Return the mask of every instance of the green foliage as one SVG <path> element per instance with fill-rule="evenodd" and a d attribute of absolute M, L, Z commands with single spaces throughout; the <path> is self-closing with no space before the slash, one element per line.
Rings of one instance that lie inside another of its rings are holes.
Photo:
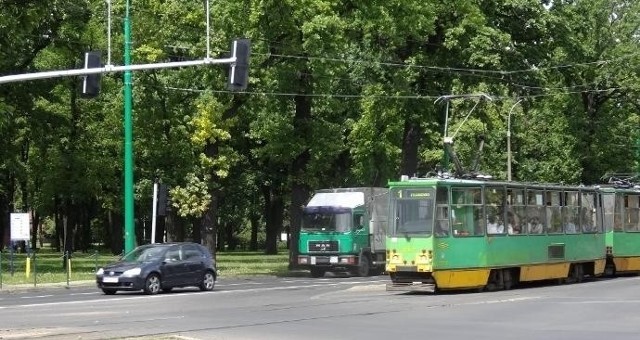
<path fill-rule="evenodd" d="M 231 39 L 244 36 L 252 40 L 250 86 L 246 93 L 229 93 L 225 88 L 228 69 L 219 65 L 134 72 L 134 137 L 136 218 L 150 215 L 152 181 L 157 178 L 170 187 L 176 214 L 191 223 L 202 217 L 215 217 L 219 235 L 241 238 L 243 247 L 251 238 L 250 222 L 258 223 L 259 244 L 267 244 L 284 225 L 294 229 L 300 201 L 312 188 L 380 184 L 403 173 L 422 175 L 438 166 L 443 158 L 442 136 L 446 125 L 455 138 L 456 150 L 467 168 L 475 161 L 478 137 L 486 138 L 479 170 L 506 180 L 507 119 L 511 118 L 512 173 L 515 180 L 592 184 L 604 173 L 638 171 L 640 148 L 638 28 L 640 24 L 640 2 L 625 0 L 566 1 L 502 0 L 339 2 L 325 0 L 285 1 L 211 1 L 210 48 L 207 52 L 205 10 L 202 2 L 148 0 L 136 2 L 132 9 L 133 62 L 138 64 L 228 56 Z M 101 95 L 89 101 L 78 97 L 79 78 L 63 78 L 3 84 L 0 98 L 0 211 L 31 209 L 45 222 L 48 235 L 55 236 L 55 221 L 78 211 L 76 229 L 87 239 L 107 244 L 119 239 L 123 186 L 122 74 L 104 74 Z M 80 67 L 85 50 L 108 50 L 104 0 L 49 0 L 24 3 L 1 1 L 0 72 L 10 74 Z M 112 64 L 122 65 L 124 2 L 113 2 Z M 445 106 L 435 100 L 443 95 L 488 93 L 494 100 L 481 102 L 465 99 L 451 101 L 449 120 L 445 122 Z M 286 211 L 272 213 L 265 204 L 283 201 Z M 275 229 L 266 228 L 267 216 L 276 216 Z M 294 188 L 300 197 L 292 198 Z"/>
<path fill-rule="evenodd" d="M 211 198 L 207 184 L 208 177 L 200 178 L 194 174 L 191 173 L 187 175 L 186 182 L 184 187 L 179 186 L 175 187 L 170 190 L 170 195 L 172 198 L 172 204 L 177 210 L 178 215 L 185 217 L 189 216 L 194 217 L 200 217 L 208 208 Z"/>

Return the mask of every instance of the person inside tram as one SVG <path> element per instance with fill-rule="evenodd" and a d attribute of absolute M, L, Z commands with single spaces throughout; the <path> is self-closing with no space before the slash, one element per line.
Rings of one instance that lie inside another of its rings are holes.
<path fill-rule="evenodd" d="M 504 233 L 504 225 L 500 220 L 500 219 L 493 215 L 488 217 L 487 228 L 487 233 L 490 234 L 500 234 Z"/>
<path fill-rule="evenodd" d="M 446 221 L 439 220 L 438 222 L 437 220 L 436 235 L 436 236 L 441 237 L 445 237 L 449 235 L 448 224 L 448 222 Z"/>
<path fill-rule="evenodd" d="M 530 234 L 541 234 L 543 231 L 543 226 L 538 217 L 536 216 L 532 216 L 528 224 L 529 235 Z"/>
<path fill-rule="evenodd" d="M 573 222 L 571 217 L 570 214 L 565 214 L 563 215 L 564 221 L 564 228 L 566 233 L 573 234 L 577 232 L 575 223 Z"/>
<path fill-rule="evenodd" d="M 514 213 L 513 212 L 509 212 L 507 213 L 507 217 L 508 221 L 507 228 L 509 234 L 519 234 L 521 233 L 521 229 L 518 216 Z"/>

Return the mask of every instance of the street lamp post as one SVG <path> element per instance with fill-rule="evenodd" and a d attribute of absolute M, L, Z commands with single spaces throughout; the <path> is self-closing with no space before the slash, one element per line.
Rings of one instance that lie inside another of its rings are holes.
<path fill-rule="evenodd" d="M 124 250 L 126 254 L 135 248 L 134 217 L 133 180 L 133 152 L 132 141 L 133 137 L 132 118 L 132 71 L 127 69 L 124 73 L 124 176 Z M 124 21 L 124 65 L 128 67 L 131 63 L 131 53 L 131 37 L 130 8 L 130 0 L 126 0 L 126 9 Z"/>
<path fill-rule="evenodd" d="M 523 99 L 520 99 L 512 106 L 509 112 L 508 117 L 507 138 L 507 171 L 508 181 L 512 181 L 511 170 L 511 115 L 516 105 L 520 103 Z"/>

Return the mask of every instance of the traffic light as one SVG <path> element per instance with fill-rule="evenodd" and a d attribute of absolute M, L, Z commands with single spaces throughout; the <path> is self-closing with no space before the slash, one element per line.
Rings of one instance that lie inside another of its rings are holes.
<path fill-rule="evenodd" d="M 168 202 L 169 201 L 168 188 L 166 184 L 159 184 L 158 186 L 157 209 L 157 215 L 160 216 L 166 216 L 168 210 L 169 211 L 170 210 Z"/>
<path fill-rule="evenodd" d="M 231 56 L 236 58 L 236 62 L 231 64 L 229 75 L 228 89 L 234 91 L 243 90 L 247 88 L 248 82 L 249 61 L 250 51 L 250 39 L 238 39 L 233 41 L 231 48 Z"/>
<path fill-rule="evenodd" d="M 82 90 L 81 94 L 85 97 L 91 98 L 95 97 L 99 94 L 100 88 L 100 73 L 95 74 L 90 74 L 85 76 L 83 80 Z M 84 68 L 98 68 L 102 67 L 101 62 L 101 53 L 98 51 L 85 52 Z"/>

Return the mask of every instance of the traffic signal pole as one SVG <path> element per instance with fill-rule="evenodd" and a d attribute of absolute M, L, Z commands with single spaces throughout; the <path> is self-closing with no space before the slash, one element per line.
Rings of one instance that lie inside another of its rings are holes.
<path fill-rule="evenodd" d="M 125 70 L 124 75 L 124 117 L 123 121 L 124 127 L 124 254 L 128 253 L 135 248 L 134 209 L 133 184 L 133 145 L 132 110 L 132 77 L 131 70 Z M 129 66 L 131 62 L 130 50 L 131 40 L 130 5 L 130 1 L 127 0 L 124 22 L 124 67 Z"/>
<path fill-rule="evenodd" d="M 133 178 L 133 149 L 132 96 L 132 71 L 184 67 L 213 64 L 231 64 L 228 88 L 233 91 L 244 90 L 248 83 L 248 61 L 250 53 L 250 41 L 246 39 L 235 40 L 232 45 L 231 57 L 215 59 L 209 57 L 209 49 L 207 45 L 207 55 L 204 59 L 188 61 L 131 65 L 131 35 L 130 0 L 126 0 L 126 13 L 124 21 L 124 66 L 118 66 L 111 65 L 109 56 L 108 64 L 101 67 L 87 67 L 80 69 L 50 71 L 0 76 L 0 84 L 31 80 L 54 78 L 68 76 L 79 76 L 115 72 L 124 72 L 124 110 L 123 114 L 124 136 L 124 249 L 126 254 L 135 248 L 134 201 Z"/>

